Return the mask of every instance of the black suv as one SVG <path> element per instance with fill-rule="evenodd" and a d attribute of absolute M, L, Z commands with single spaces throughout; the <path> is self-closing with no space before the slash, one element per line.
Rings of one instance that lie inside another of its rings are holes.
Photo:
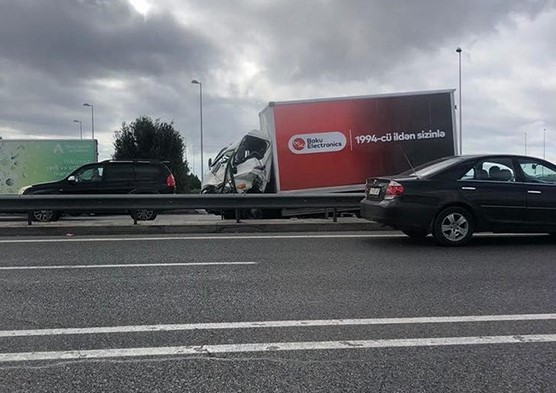
<path fill-rule="evenodd" d="M 176 185 L 174 176 L 163 162 L 151 160 L 135 160 L 131 161 L 115 160 L 107 160 L 102 162 L 87 164 L 77 169 L 64 179 L 55 182 L 43 183 L 25 187 L 20 190 L 20 194 L 26 195 L 37 194 L 158 194 L 174 193 Z M 33 215 L 33 220 L 45 222 L 57 220 L 63 212 L 50 210 L 34 210 Z M 128 213 L 134 218 L 141 220 L 154 220 L 158 212 L 151 210 L 135 210 Z"/>

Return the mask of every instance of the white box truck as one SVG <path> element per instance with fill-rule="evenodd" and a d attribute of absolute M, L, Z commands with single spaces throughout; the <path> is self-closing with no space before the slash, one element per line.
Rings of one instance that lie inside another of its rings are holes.
<path fill-rule="evenodd" d="M 249 192 L 264 193 L 363 192 L 366 178 L 400 173 L 410 168 L 441 157 L 453 155 L 458 151 L 455 124 L 454 90 L 441 90 L 393 94 L 277 102 L 271 102 L 260 114 L 260 129 L 249 132 L 241 140 L 222 149 L 215 159 L 209 160 L 209 169 L 203 178 L 202 193 L 244 193 Z"/>

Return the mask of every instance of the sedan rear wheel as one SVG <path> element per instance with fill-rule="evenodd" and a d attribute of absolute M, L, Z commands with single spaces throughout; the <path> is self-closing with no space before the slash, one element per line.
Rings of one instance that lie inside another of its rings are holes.
<path fill-rule="evenodd" d="M 466 209 L 458 207 L 449 207 L 440 212 L 436 218 L 434 223 L 433 236 L 437 243 L 444 246 L 461 246 L 467 244 L 470 240 L 474 231 L 474 222 L 472 214 Z"/>

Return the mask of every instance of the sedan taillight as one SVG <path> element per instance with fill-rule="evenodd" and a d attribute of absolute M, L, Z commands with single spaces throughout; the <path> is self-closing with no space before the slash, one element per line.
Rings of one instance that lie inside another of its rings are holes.
<path fill-rule="evenodd" d="M 386 189 L 384 199 L 392 199 L 400 196 L 403 195 L 404 191 L 404 186 L 399 183 L 395 181 L 390 181 Z"/>
<path fill-rule="evenodd" d="M 176 185 L 175 179 L 173 175 L 171 174 L 170 173 L 167 177 L 166 182 L 167 187 L 172 188 L 170 187 L 175 187 Z"/>

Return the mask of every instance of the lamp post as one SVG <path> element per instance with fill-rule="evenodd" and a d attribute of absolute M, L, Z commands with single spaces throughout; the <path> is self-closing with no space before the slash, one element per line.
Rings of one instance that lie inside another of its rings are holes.
<path fill-rule="evenodd" d="M 546 127 L 543 131 L 543 159 L 546 159 Z"/>
<path fill-rule="evenodd" d="M 83 106 L 90 107 L 91 109 L 91 125 L 92 135 L 92 139 L 94 139 L 94 107 L 92 104 L 88 103 L 84 103 Z"/>
<path fill-rule="evenodd" d="M 73 120 L 74 123 L 78 123 L 79 124 L 80 134 L 80 139 L 84 138 L 83 137 L 82 130 L 82 121 L 78 120 Z"/>
<path fill-rule="evenodd" d="M 463 152 L 463 147 L 462 142 L 463 144 L 462 131 L 463 133 L 462 126 L 462 104 L 461 75 L 461 57 L 462 49 L 463 48 L 459 47 L 455 50 L 458 54 L 459 60 L 459 70 L 458 74 L 459 78 L 458 90 L 459 96 L 459 102 L 458 106 L 459 116 L 459 150 L 460 156 Z"/>
<path fill-rule="evenodd" d="M 204 153 L 203 144 L 203 104 L 202 83 L 199 81 L 194 79 L 190 82 L 193 84 L 198 84 L 200 89 L 200 123 L 200 142 L 201 164 L 201 182 L 203 181 L 204 173 L 204 164 L 203 151 Z"/>

